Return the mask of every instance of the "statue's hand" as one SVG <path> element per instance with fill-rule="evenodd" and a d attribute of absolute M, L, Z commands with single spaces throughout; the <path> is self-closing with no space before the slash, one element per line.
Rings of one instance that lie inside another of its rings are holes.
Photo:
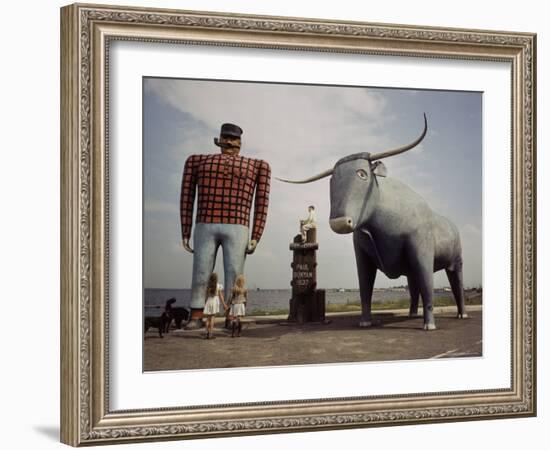
<path fill-rule="evenodd" d="M 253 254 L 257 246 L 257 241 L 255 240 L 250 240 L 246 251 L 247 254 Z"/>
<path fill-rule="evenodd" d="M 189 243 L 189 239 L 184 239 L 182 240 L 182 244 L 184 248 L 184 249 L 191 253 L 194 253 L 194 250 L 190 247 Z"/>

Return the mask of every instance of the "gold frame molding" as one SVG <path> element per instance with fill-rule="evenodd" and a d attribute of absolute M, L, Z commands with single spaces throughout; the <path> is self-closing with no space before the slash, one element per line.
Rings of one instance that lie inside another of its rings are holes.
<path fill-rule="evenodd" d="M 76 4 L 61 8 L 61 441 L 74 446 L 143 441 L 319 430 L 479 419 L 531 416 L 536 415 L 536 148 L 536 35 L 528 33 L 442 28 L 216 13 Z M 512 149 L 512 229 L 512 324 L 511 385 L 509 389 L 294 401 L 149 410 L 113 411 L 109 410 L 108 377 L 107 287 L 108 225 L 108 72 L 109 44 L 114 40 L 126 40 L 365 54 L 374 54 L 510 62 L 512 70 Z"/>

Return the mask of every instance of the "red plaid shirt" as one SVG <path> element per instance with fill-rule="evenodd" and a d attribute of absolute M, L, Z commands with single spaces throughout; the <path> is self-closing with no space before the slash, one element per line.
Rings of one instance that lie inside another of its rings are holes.
<path fill-rule="evenodd" d="M 183 239 L 189 239 L 191 234 L 196 187 L 198 186 L 198 206 L 196 216 L 196 223 L 216 223 L 239 224 L 249 227 L 250 211 L 255 191 L 254 212 L 254 218 L 251 239 L 259 241 L 263 232 L 266 222 L 269 197 L 271 171 L 268 163 L 262 160 L 253 159 L 240 156 L 225 155 L 221 154 L 193 155 L 189 156 L 185 164 L 183 175 L 180 202 L 180 210 Z"/>

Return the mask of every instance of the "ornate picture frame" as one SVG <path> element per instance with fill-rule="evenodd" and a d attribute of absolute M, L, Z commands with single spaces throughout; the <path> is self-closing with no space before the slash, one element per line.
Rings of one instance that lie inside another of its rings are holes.
<path fill-rule="evenodd" d="M 535 416 L 536 409 L 536 34 L 456 29 L 229 14 L 76 4 L 61 9 L 61 388 L 61 441 L 73 446 L 285 432 L 291 432 L 480 419 Z M 110 407 L 109 364 L 109 184 L 113 175 L 109 170 L 109 81 L 110 45 L 117 41 L 152 42 L 162 44 L 199 45 L 360 55 L 406 56 L 411 58 L 507 62 L 511 68 L 511 175 L 511 302 L 510 387 L 467 391 L 431 392 L 332 398 L 211 405 L 187 405 L 131 410 L 114 410 Z"/>

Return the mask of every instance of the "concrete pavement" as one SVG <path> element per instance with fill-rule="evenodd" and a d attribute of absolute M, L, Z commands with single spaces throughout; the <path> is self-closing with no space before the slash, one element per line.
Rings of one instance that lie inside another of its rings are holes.
<path fill-rule="evenodd" d="M 409 319 L 405 310 L 377 312 L 374 317 L 381 322 L 373 328 L 358 328 L 359 313 L 336 313 L 328 315 L 329 324 L 290 324 L 285 322 L 285 316 L 246 317 L 241 338 L 231 338 L 229 331 L 222 328 L 224 318 L 218 318 L 214 332 L 216 339 L 206 341 L 204 329 L 192 331 L 173 330 L 161 340 L 155 330 L 148 330 L 144 340 L 144 371 L 290 365 L 370 361 L 379 361 L 482 356 L 482 306 L 469 306 L 469 319 L 460 320 L 455 318 L 456 307 L 435 308 L 437 331 L 422 331 L 422 318 Z"/>

